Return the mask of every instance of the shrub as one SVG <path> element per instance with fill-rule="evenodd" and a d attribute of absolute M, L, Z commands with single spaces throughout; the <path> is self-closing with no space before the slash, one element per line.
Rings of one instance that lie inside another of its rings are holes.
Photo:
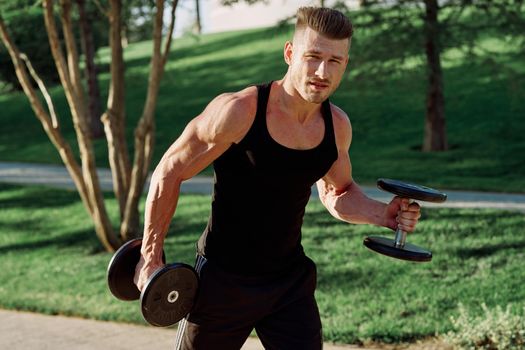
<path fill-rule="evenodd" d="M 483 310 L 482 316 L 470 314 L 462 304 L 459 305 L 459 317 L 455 318 L 451 318 L 454 330 L 446 334 L 445 340 L 453 345 L 456 349 L 464 349 L 473 350 L 477 349 L 492 350 L 521 350 L 525 348 L 525 308 L 518 314 L 514 314 L 510 304 L 504 310 L 499 306 L 494 309 L 490 309 L 483 303 L 481 306 Z"/>

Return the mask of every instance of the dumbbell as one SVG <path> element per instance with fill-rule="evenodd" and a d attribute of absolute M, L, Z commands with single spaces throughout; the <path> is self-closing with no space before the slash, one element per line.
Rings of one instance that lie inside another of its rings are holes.
<path fill-rule="evenodd" d="M 376 236 L 372 236 L 366 237 L 363 243 L 365 246 L 374 251 L 390 257 L 409 261 L 422 262 L 426 262 L 432 260 L 432 252 L 412 244 L 406 242 L 407 232 L 398 228 L 393 239 Z M 447 199 L 447 195 L 434 189 L 423 186 L 408 183 L 397 180 L 387 179 L 378 179 L 377 185 L 380 189 L 394 194 L 400 197 L 415 200 L 439 203 L 443 202 Z"/>
<path fill-rule="evenodd" d="M 134 239 L 120 247 L 113 256 L 108 266 L 107 275 L 108 286 L 112 294 L 117 298 L 125 301 L 140 300 L 142 314 L 145 320 L 152 325 L 162 327 L 174 325 L 188 314 L 193 307 L 198 287 L 198 276 L 193 267 L 183 263 L 168 264 L 156 270 L 150 277 L 141 293 L 134 283 L 135 269 L 140 259 L 140 251 L 143 239 Z M 165 263 L 165 256 L 163 251 L 163 263 Z"/>

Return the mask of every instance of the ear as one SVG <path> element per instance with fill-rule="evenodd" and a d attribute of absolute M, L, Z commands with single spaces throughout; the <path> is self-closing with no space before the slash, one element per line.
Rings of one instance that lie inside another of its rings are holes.
<path fill-rule="evenodd" d="M 284 59 L 287 64 L 290 65 L 292 61 L 293 50 L 293 46 L 292 42 L 288 41 L 285 43 L 284 50 Z"/>

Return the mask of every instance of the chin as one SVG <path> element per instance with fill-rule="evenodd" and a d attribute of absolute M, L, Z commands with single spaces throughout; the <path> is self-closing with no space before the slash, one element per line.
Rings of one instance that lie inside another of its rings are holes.
<path fill-rule="evenodd" d="M 321 104 L 327 99 L 325 98 L 310 98 L 312 99 L 308 99 L 307 102 L 314 104 Z"/>
<path fill-rule="evenodd" d="M 302 95 L 303 99 L 310 103 L 320 104 L 327 100 L 330 95 L 331 90 L 327 89 L 327 91 L 314 91 L 308 90 L 304 91 Z"/>
<path fill-rule="evenodd" d="M 303 97 L 307 102 L 316 104 L 320 104 L 324 102 L 329 97 L 327 96 L 316 94 L 305 94 L 307 95 Z"/>

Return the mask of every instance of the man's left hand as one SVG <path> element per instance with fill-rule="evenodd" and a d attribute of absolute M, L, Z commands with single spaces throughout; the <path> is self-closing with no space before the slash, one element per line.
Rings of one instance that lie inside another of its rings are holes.
<path fill-rule="evenodd" d="M 404 231 L 409 233 L 414 231 L 419 219 L 421 216 L 419 204 L 415 202 L 411 203 L 409 199 L 399 197 L 395 196 L 385 209 L 385 214 L 386 222 L 385 226 L 390 228 L 395 231 L 399 228 Z"/>

